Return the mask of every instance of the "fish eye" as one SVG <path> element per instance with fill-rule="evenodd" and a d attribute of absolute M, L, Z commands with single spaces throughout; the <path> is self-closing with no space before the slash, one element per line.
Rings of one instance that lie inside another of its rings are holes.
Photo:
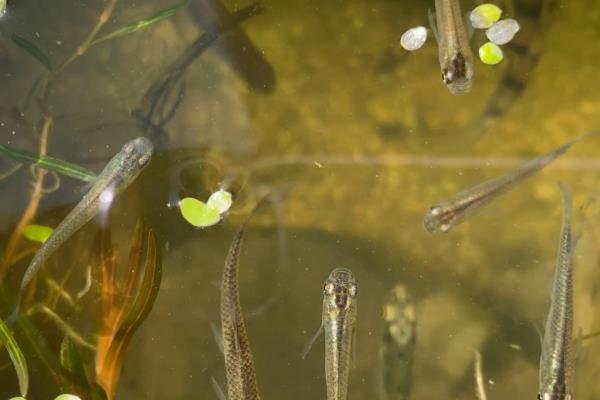
<path fill-rule="evenodd" d="M 430 211 L 429 211 L 432 216 L 437 216 L 441 215 L 442 212 L 441 207 L 438 206 L 434 206 L 430 208 Z"/>
<path fill-rule="evenodd" d="M 134 150 L 134 144 L 130 142 L 126 144 L 125 144 L 123 148 L 123 151 L 126 153 L 132 153 Z"/>
<path fill-rule="evenodd" d="M 445 233 L 449 231 L 451 227 L 450 224 L 442 224 L 440 227 L 440 231 Z"/>
<path fill-rule="evenodd" d="M 141 167 L 145 167 L 148 163 L 150 159 L 151 158 L 147 155 L 144 155 L 138 159 L 138 165 Z"/>
<path fill-rule="evenodd" d="M 326 282 L 323 288 L 323 293 L 326 294 L 333 294 L 334 289 L 334 285 L 332 283 L 328 282 Z"/>
<path fill-rule="evenodd" d="M 353 284 L 349 287 L 348 292 L 351 297 L 356 297 L 358 290 L 357 285 L 355 284 Z"/>

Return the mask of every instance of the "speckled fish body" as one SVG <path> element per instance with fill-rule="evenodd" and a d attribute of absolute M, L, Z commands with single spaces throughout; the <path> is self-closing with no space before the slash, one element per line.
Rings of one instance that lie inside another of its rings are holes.
<path fill-rule="evenodd" d="M 572 269 L 573 243 L 570 220 L 572 204 L 571 194 L 568 188 L 561 184 L 561 191 L 563 202 L 563 219 L 553 283 L 551 304 L 546 323 L 540 360 L 539 383 L 539 389 L 538 396 L 540 400 L 570 400 L 572 395 L 573 360 L 572 343 L 573 307 L 573 273 Z"/>
<path fill-rule="evenodd" d="M 221 321 L 227 384 L 228 400 L 256 400 L 260 399 L 252 354 L 243 317 L 238 288 L 238 267 L 241 248 L 245 230 L 245 224 L 236 234 L 230 246 L 224 267 L 221 285 Z"/>
<path fill-rule="evenodd" d="M 48 239 L 39 249 L 30 263 L 22 279 L 19 293 L 23 292 L 47 259 L 65 242 L 84 225 L 99 213 L 103 202 L 108 204 L 116 195 L 130 185 L 148 164 L 153 152 L 153 145 L 147 138 L 139 137 L 124 145 L 120 152 L 113 157 L 99 175 L 93 185 L 76 206 L 56 228 Z M 14 320 L 19 310 L 19 298 L 16 307 L 8 321 Z"/>
<path fill-rule="evenodd" d="M 330 274 L 324 285 L 323 294 L 323 306 L 322 323 L 325 339 L 325 365 L 327 392 L 327 400 L 346 400 L 347 396 L 352 347 L 355 330 L 357 310 L 356 300 L 357 292 L 357 284 L 350 270 L 343 268 L 336 268 Z"/>

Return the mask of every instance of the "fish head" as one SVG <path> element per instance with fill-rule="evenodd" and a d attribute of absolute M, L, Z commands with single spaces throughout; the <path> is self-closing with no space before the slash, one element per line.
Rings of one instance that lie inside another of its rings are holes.
<path fill-rule="evenodd" d="M 128 171 L 128 173 L 135 177 L 148 165 L 153 152 L 153 145 L 151 141 L 144 137 L 139 137 L 126 143 L 121 150 L 121 167 L 123 171 Z"/>
<path fill-rule="evenodd" d="M 331 273 L 324 285 L 323 289 L 323 293 L 325 300 L 338 310 L 346 310 L 351 306 L 352 300 L 358 295 L 358 287 L 351 271 L 345 268 L 336 268 Z"/>
<path fill-rule="evenodd" d="M 455 225 L 459 223 L 461 216 L 455 211 L 453 207 L 446 205 L 433 205 L 427 212 L 423 220 L 424 226 L 429 233 L 448 233 Z"/>
<path fill-rule="evenodd" d="M 461 52 L 457 52 L 450 57 L 443 60 L 441 64 L 441 73 L 443 81 L 453 95 L 462 95 L 470 92 L 473 75 L 473 68 L 472 61 Z"/>

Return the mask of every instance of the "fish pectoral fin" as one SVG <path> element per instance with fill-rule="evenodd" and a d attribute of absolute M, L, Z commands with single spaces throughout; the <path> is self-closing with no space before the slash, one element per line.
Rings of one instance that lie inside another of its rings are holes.
<path fill-rule="evenodd" d="M 352 354 L 352 365 L 354 364 L 357 358 L 356 353 L 357 344 L 356 337 L 356 329 L 353 329 L 352 336 L 351 348 Z"/>
<path fill-rule="evenodd" d="M 435 15 L 434 11 L 430 8 L 428 8 L 428 18 L 430 26 L 430 28 L 437 43 L 439 44 L 440 42 L 439 38 L 439 34 L 435 20 Z"/>
<path fill-rule="evenodd" d="M 542 348 L 543 342 L 543 335 L 542 330 L 538 324 L 534 322 L 531 322 L 531 324 L 535 330 L 537 332 L 540 343 L 540 349 Z"/>
<path fill-rule="evenodd" d="M 474 29 L 471 23 L 470 18 L 470 13 L 468 10 L 464 15 L 463 19 L 463 23 L 466 28 L 467 32 L 468 39 L 469 43 L 474 34 Z"/>
<path fill-rule="evenodd" d="M 210 325 L 211 331 L 219 349 L 222 355 L 223 353 L 224 355 L 223 338 L 222 333 L 220 329 L 212 322 L 210 322 Z"/>
<path fill-rule="evenodd" d="M 213 389 L 215 392 L 219 400 L 227 400 L 227 398 L 224 392 L 216 380 L 212 375 L 211 378 Z"/>
<path fill-rule="evenodd" d="M 321 324 L 319 328 L 316 332 L 308 341 L 304 347 L 301 356 L 302 359 L 305 359 L 317 338 L 323 333 L 323 324 Z"/>

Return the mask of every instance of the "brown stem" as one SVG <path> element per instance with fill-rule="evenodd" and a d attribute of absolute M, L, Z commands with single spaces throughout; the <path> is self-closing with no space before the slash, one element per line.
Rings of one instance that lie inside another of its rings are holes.
<path fill-rule="evenodd" d="M 21 217 L 9 240 L 2 264 L 0 266 L 0 277 L 4 276 L 10 266 L 14 256 L 18 249 L 22 241 L 22 235 L 25 228 L 34 218 L 38 209 L 39 203 L 43 193 L 43 182 L 46 171 L 38 167 L 36 170 L 34 182 L 30 200 L 28 205 Z M 41 156 L 46 156 L 48 134 L 53 124 L 53 117 L 47 113 L 43 119 L 40 142 L 39 152 Z"/>

